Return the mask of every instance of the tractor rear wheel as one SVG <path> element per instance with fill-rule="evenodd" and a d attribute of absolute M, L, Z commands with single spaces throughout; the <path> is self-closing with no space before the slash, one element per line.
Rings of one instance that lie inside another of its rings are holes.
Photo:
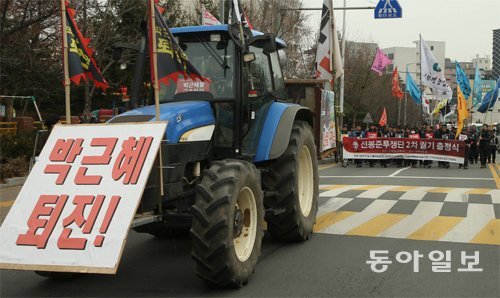
<path fill-rule="evenodd" d="M 192 257 L 196 261 L 197 273 L 209 286 L 238 288 L 247 283 L 256 266 L 260 254 L 263 235 L 263 195 L 260 182 L 260 174 L 254 165 L 248 162 L 239 160 L 226 160 L 214 162 L 210 168 L 204 172 L 204 176 L 197 188 L 195 203 L 192 209 L 193 217 L 193 224 L 191 229 L 192 243 Z"/>
<path fill-rule="evenodd" d="M 282 156 L 266 165 L 264 169 L 262 178 L 264 191 L 266 192 L 265 204 L 269 211 L 265 213 L 268 226 L 268 230 L 275 238 L 286 241 L 306 241 L 312 232 L 315 221 L 318 205 L 318 168 L 316 156 L 316 148 L 311 129 L 307 123 L 302 121 L 296 121 L 293 125 L 288 147 Z"/>

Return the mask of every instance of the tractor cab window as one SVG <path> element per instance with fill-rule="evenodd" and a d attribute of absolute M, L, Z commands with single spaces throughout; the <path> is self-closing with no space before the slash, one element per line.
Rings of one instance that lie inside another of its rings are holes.
<path fill-rule="evenodd" d="M 274 52 L 270 54 L 270 55 L 273 74 L 274 88 L 274 95 L 280 99 L 285 99 L 286 97 L 285 87 L 283 75 L 281 67 L 281 64 L 278 52 Z"/>
<path fill-rule="evenodd" d="M 170 80 L 168 85 L 160 84 L 160 102 L 165 102 L 172 101 L 176 94 L 193 91 L 207 91 L 212 93 L 215 99 L 234 99 L 235 86 L 234 71 L 234 56 L 235 54 L 233 42 L 222 39 L 219 41 L 210 41 L 210 36 L 198 35 L 188 35 L 179 37 L 179 44 L 188 57 L 191 62 L 202 75 L 210 80 L 208 81 L 194 81 L 190 79 L 185 79 L 181 74 L 177 82 Z"/>
<path fill-rule="evenodd" d="M 253 81 L 253 89 L 257 92 L 256 96 L 259 97 L 265 96 L 267 92 L 273 91 L 271 71 L 269 67 L 269 61 L 268 56 L 264 53 L 263 49 L 255 47 L 250 47 L 250 52 L 254 53 L 256 58 L 255 61 L 251 62 L 249 66 L 249 78 L 246 78 L 246 82 L 250 83 L 250 80 Z"/>

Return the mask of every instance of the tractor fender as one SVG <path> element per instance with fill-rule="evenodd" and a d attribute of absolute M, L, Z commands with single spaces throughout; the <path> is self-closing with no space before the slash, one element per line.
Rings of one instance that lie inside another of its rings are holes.
<path fill-rule="evenodd" d="M 254 162 L 259 162 L 278 158 L 283 154 L 288 146 L 293 124 L 297 120 L 307 122 L 312 128 L 313 124 L 313 117 L 311 112 L 308 108 L 295 104 L 280 102 L 274 102 L 271 106 L 265 120 L 261 136 L 260 137 L 256 154 L 254 158 Z"/>

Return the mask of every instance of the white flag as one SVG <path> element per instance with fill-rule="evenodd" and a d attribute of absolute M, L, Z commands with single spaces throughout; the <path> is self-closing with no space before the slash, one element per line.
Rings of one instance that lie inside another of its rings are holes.
<path fill-rule="evenodd" d="M 430 114 L 430 101 L 425 92 L 422 92 L 422 108 L 425 114 Z"/>
<path fill-rule="evenodd" d="M 337 32 L 335 25 L 335 19 L 331 20 L 332 0 L 324 0 L 322 10 L 319 41 L 316 58 L 316 72 L 315 77 L 319 79 L 325 79 L 329 80 L 333 79 L 332 72 L 332 51 L 333 53 L 333 69 L 335 69 L 335 79 L 341 76 L 343 72 L 343 68 L 341 59 L 339 42 Z M 333 51 L 331 50 L 332 46 L 332 36 L 333 38 Z M 332 21 L 334 26 L 332 35 Z"/>
<path fill-rule="evenodd" d="M 445 78 L 444 73 L 441 67 L 437 62 L 434 56 L 423 38 L 420 36 L 421 75 L 422 85 L 432 88 L 434 93 L 438 99 L 452 99 L 452 91 Z"/>
<path fill-rule="evenodd" d="M 207 25 L 210 26 L 215 25 L 219 25 L 221 24 L 218 19 L 214 16 L 202 5 L 202 24 L 203 26 Z"/>

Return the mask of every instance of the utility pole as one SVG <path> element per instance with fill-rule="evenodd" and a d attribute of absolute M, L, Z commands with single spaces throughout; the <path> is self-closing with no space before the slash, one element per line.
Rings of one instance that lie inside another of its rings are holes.
<path fill-rule="evenodd" d="M 344 102 L 344 92 L 345 76 L 345 72 L 343 72 L 340 79 L 340 92 L 339 101 L 340 111 L 339 123 L 341 127 L 343 126 L 343 122 Z M 343 18 L 342 39 L 342 52 L 341 56 L 342 60 L 342 67 L 344 67 L 345 63 L 345 58 L 346 36 L 346 10 L 344 9 L 343 12 Z M 345 9 L 346 5 L 346 0 L 344 0 L 344 7 Z"/>

